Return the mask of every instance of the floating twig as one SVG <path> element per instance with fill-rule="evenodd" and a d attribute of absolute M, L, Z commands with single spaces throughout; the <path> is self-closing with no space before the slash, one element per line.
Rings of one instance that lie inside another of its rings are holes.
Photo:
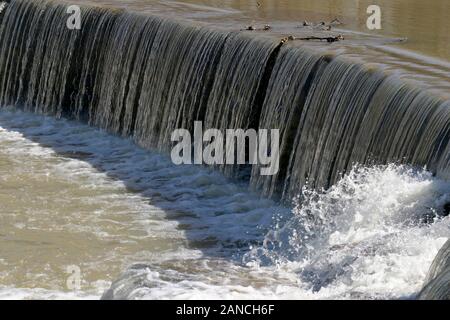
<path fill-rule="evenodd" d="M 337 18 L 334 19 L 328 24 L 333 25 L 335 26 L 336 25 L 342 25 L 343 23 Z"/>
<path fill-rule="evenodd" d="M 309 41 L 313 40 L 326 41 L 329 43 L 340 41 L 345 39 L 343 35 L 339 34 L 341 35 L 334 36 L 320 37 L 316 36 L 300 37 L 289 36 L 288 39 L 289 40 L 302 40 Z"/>
<path fill-rule="evenodd" d="M 248 26 L 244 29 L 241 29 L 241 31 L 267 31 L 272 29 L 273 28 L 269 25 L 265 25 L 264 27 L 260 28 L 258 28 L 252 25 Z"/>
<path fill-rule="evenodd" d="M 303 21 L 301 26 L 298 27 L 308 27 L 314 29 L 318 29 L 328 31 L 332 29 L 332 26 L 342 25 L 343 24 L 339 19 L 335 18 L 329 23 L 327 23 L 323 21 L 321 21 L 317 23 L 309 22 L 306 20 Z"/>

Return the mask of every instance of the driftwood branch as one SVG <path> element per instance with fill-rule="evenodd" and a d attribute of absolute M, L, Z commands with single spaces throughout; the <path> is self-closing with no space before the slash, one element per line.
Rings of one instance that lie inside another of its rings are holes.
<path fill-rule="evenodd" d="M 300 40 L 311 41 L 315 40 L 322 41 L 326 41 L 329 43 L 340 41 L 345 39 L 343 35 L 338 35 L 336 36 L 332 36 L 320 37 L 316 36 L 300 37 L 289 36 L 288 39 L 289 40 Z"/>
<path fill-rule="evenodd" d="M 327 23 L 323 21 L 322 21 L 318 23 L 310 22 L 305 20 L 299 27 L 302 28 L 307 27 L 313 29 L 317 29 L 324 30 L 328 31 L 332 29 L 332 27 L 342 25 L 343 23 L 337 18 L 336 18 L 331 21 L 332 22 Z"/>

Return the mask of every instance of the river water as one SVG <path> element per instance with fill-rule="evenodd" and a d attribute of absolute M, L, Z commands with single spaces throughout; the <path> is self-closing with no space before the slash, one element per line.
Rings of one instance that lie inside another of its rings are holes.
<path fill-rule="evenodd" d="M 321 42 L 307 41 L 294 41 L 289 45 L 298 46 L 311 46 L 315 49 L 338 55 L 344 55 L 398 74 L 407 81 L 414 82 L 447 98 L 450 98 L 450 43 L 447 36 L 450 25 L 450 3 L 446 0 L 433 0 L 425 2 L 421 0 L 382 0 L 375 2 L 381 8 L 381 30 L 371 30 L 367 29 L 368 7 L 374 3 L 370 0 L 253 0 L 249 1 L 231 0 L 192 0 L 182 1 L 160 0 L 63 0 L 69 3 L 94 4 L 92 5 L 121 8 L 132 11 L 205 23 L 218 28 L 255 34 L 269 34 L 282 38 L 291 35 L 296 37 L 344 35 L 346 40 L 327 45 Z M 337 18 L 343 24 L 334 25 L 330 31 L 324 31 L 319 28 L 302 27 L 304 20 L 314 25 L 324 22 L 327 24 Z M 245 27 L 252 26 L 261 29 L 268 23 L 271 27 L 270 31 L 245 31 Z"/>
<path fill-rule="evenodd" d="M 329 22 L 337 17 L 343 24 L 336 28 L 349 30 L 374 36 L 378 35 L 397 38 L 407 38 L 408 40 L 397 47 L 449 61 L 450 53 L 450 43 L 448 39 L 448 31 L 450 27 L 450 3 L 446 0 L 432 0 L 428 1 L 416 0 L 381 0 L 377 1 L 365 0 L 231 0 L 193 0 L 181 1 L 159 0 L 97 0 L 92 3 L 103 4 L 151 13 L 155 13 L 201 21 L 234 28 L 243 28 L 248 25 L 269 24 L 277 31 L 295 33 L 301 30 L 300 25 L 305 21 L 318 23 L 322 21 Z M 367 11 L 368 6 L 374 4 L 381 6 L 381 30 L 369 30 L 366 25 L 368 16 Z M 81 2 L 89 2 L 89 0 L 82 0 Z"/>
<path fill-rule="evenodd" d="M 421 288 L 432 260 L 450 235 L 450 218 L 438 218 L 445 204 L 450 201 L 450 183 L 437 179 L 425 170 L 394 165 L 354 169 L 329 191 L 318 193 L 306 189 L 297 191 L 303 200 L 289 208 L 259 197 L 238 182 L 228 180 L 218 172 L 202 167 L 173 165 L 167 156 L 141 149 L 128 139 L 117 137 L 76 122 L 20 112 L 11 107 L 0 110 L 0 298 L 97 299 L 130 266 L 140 264 L 136 272 L 147 284 L 131 292 L 128 298 L 161 299 L 170 298 L 201 299 L 263 298 L 274 299 L 413 298 Z M 115 1 L 101 0 L 95 2 L 136 10 L 207 22 L 226 28 L 240 28 L 250 24 L 272 24 L 275 33 L 286 34 L 309 32 L 297 27 L 303 21 L 329 21 L 337 17 L 345 23 L 342 27 L 351 40 L 348 44 L 328 49 L 356 56 L 367 54 L 377 63 L 392 69 L 400 66 L 409 70 L 407 74 L 445 95 L 449 92 L 450 67 L 447 61 L 450 47 L 445 38 L 450 24 L 448 1 L 377 1 L 383 12 L 383 30 L 374 32 L 365 29 L 366 8 L 370 1 L 225 1 Z M 408 42 L 383 44 L 382 39 L 408 37 Z M 79 271 L 80 286 L 73 288 L 73 268 Z"/>
<path fill-rule="evenodd" d="M 164 156 L 145 151 L 126 139 L 112 136 L 79 123 L 3 109 L 0 113 L 0 197 L 2 205 L 0 219 L 1 254 L 0 265 L 0 298 L 99 298 L 105 289 L 129 266 L 138 263 L 148 266 L 139 270 L 151 285 L 132 294 L 130 298 L 289 298 L 412 298 L 420 289 L 432 260 L 440 247 L 450 235 L 449 218 L 437 219 L 431 224 L 424 223 L 424 212 L 433 216 L 450 198 L 450 183 L 435 179 L 428 173 L 397 166 L 357 168 L 326 194 L 304 191 L 305 203 L 288 210 L 247 191 L 244 187 L 227 180 L 215 171 L 191 166 L 176 167 Z M 74 266 L 80 269 L 81 287 L 75 289 L 67 285 L 69 268 Z"/>

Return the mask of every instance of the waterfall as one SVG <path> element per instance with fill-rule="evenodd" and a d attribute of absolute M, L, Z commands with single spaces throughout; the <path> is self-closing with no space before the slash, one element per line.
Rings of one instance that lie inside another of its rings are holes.
<path fill-rule="evenodd" d="M 254 171 L 252 182 L 254 186 L 263 190 L 266 195 L 282 194 L 286 200 L 296 196 L 301 187 L 308 183 L 313 188 L 328 188 L 339 180 L 343 172 L 347 172 L 356 164 L 386 164 L 390 162 L 405 163 L 423 166 L 442 176 L 448 175 L 449 161 L 450 107 L 449 103 L 432 96 L 422 90 L 410 86 L 393 75 L 388 75 L 379 70 L 367 66 L 351 63 L 340 57 L 331 58 L 307 52 L 303 49 L 294 50 L 286 46 L 278 60 L 273 72 L 261 117 L 261 127 L 282 127 L 282 134 L 280 171 L 277 176 L 265 177 L 257 176 Z"/>
<path fill-rule="evenodd" d="M 67 28 L 67 5 L 61 2 L 20 0 L 11 0 L 0 14 L 0 105 L 14 105 L 29 111 L 80 120 L 119 135 L 129 136 L 142 146 L 168 153 L 172 145 L 170 138 L 173 129 L 183 128 L 193 132 L 194 121 L 202 121 L 205 128 L 230 129 L 280 129 L 280 170 L 275 176 L 260 176 L 258 166 L 254 165 L 249 174 L 244 174 L 247 167 L 225 166 L 218 168 L 228 175 L 244 177 L 250 185 L 266 196 L 288 200 L 296 196 L 301 188 L 307 184 L 315 188 L 328 188 L 355 164 L 385 164 L 393 162 L 424 166 L 439 177 L 450 178 L 450 103 L 381 70 L 337 56 L 316 53 L 309 49 L 281 43 L 273 38 L 219 30 L 207 26 L 106 8 L 82 6 L 82 27 L 79 31 Z"/>

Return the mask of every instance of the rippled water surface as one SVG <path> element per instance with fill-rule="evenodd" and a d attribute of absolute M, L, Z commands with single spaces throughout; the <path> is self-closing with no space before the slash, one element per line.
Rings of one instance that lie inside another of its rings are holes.
<path fill-rule="evenodd" d="M 97 0 L 90 3 L 103 4 L 151 13 L 160 13 L 165 15 L 180 16 L 195 20 L 211 22 L 221 25 L 236 27 L 236 23 L 246 25 L 258 23 L 269 23 L 278 29 L 294 31 L 305 20 L 310 22 L 331 21 L 337 17 L 343 24 L 338 29 L 349 29 L 354 31 L 391 37 L 407 38 L 409 40 L 400 46 L 423 54 L 448 60 L 450 56 L 450 43 L 448 39 L 448 31 L 450 27 L 450 3 L 446 0 L 432 0 L 428 1 L 416 0 L 381 0 L 376 2 L 369 0 L 244 0 L 191 0 L 181 1 L 159 0 Z M 373 31 L 367 30 L 366 23 L 368 15 L 366 11 L 368 6 L 373 4 L 379 5 L 382 11 L 382 29 Z M 91 0 L 81 0 L 81 2 L 88 2 Z"/>
<path fill-rule="evenodd" d="M 345 298 L 411 298 L 420 288 L 433 258 L 450 234 L 448 218 L 436 219 L 431 225 L 423 223 L 424 213 L 434 216 L 450 198 L 450 184 L 433 178 L 428 173 L 395 166 L 356 169 L 325 195 L 303 190 L 304 203 L 288 210 L 247 191 L 245 187 L 227 180 L 216 172 L 193 166 L 175 167 L 167 157 L 140 149 L 129 140 L 116 137 L 78 123 L 12 111 L 4 110 L 0 112 L 0 252 L 0 298 L 99 298 L 105 289 L 128 267 L 136 263 L 145 264 L 133 272 L 146 280 L 146 287 L 137 287 L 129 293 L 128 298 Z M 80 267 L 82 277 L 81 290 L 74 291 L 67 289 L 67 266 Z"/>
<path fill-rule="evenodd" d="M 0 108 L 0 298 L 98 299 L 117 278 L 125 290 L 113 292 L 120 298 L 139 299 L 342 299 L 346 298 L 413 299 L 421 288 L 433 258 L 450 236 L 450 217 L 445 217 L 445 205 L 450 202 L 450 183 L 433 177 L 426 169 L 391 164 L 371 167 L 356 167 L 328 191 L 294 190 L 298 196 L 291 206 L 278 204 L 250 191 L 244 182 L 227 180 L 220 172 L 197 166 L 175 166 L 168 156 L 138 147 L 134 142 L 76 122 L 22 112 L 17 108 Z M 285 46 L 304 45 L 366 63 L 367 68 L 377 67 L 404 80 L 416 82 L 443 97 L 450 97 L 450 44 L 446 37 L 450 26 L 450 2 L 444 0 L 422 1 L 418 0 L 378 1 L 383 14 L 381 31 L 370 31 L 365 28 L 366 8 L 372 1 L 330 0 L 189 1 L 73 0 L 78 2 L 126 8 L 130 10 L 198 21 L 237 31 L 249 25 L 271 24 L 270 35 L 276 38 L 325 32 L 301 27 L 303 20 L 318 22 L 337 18 L 344 23 L 332 29 L 331 34 L 345 33 L 345 41 L 331 44 L 321 43 L 289 42 Z M 81 286 L 75 290 L 71 287 L 74 267 L 80 271 Z"/>
<path fill-rule="evenodd" d="M 193 0 L 181 1 L 159 0 L 74 0 L 70 2 L 121 8 L 141 13 L 154 14 L 177 19 L 181 18 L 208 24 L 215 27 L 255 34 L 270 34 L 280 39 L 290 35 L 297 37 L 344 35 L 346 40 L 330 44 L 311 41 L 292 41 L 287 45 L 296 46 L 309 46 L 319 50 L 339 55 L 344 55 L 354 60 L 359 60 L 398 74 L 404 79 L 436 92 L 446 98 L 450 98 L 450 43 L 447 36 L 450 25 L 450 3 L 446 0 L 432 0 L 428 1 L 416 0 L 383 0 L 375 2 L 382 9 L 382 30 L 368 30 L 366 23 L 368 17 L 367 8 L 374 1 L 344 0 L 255 0 L 249 1 L 227 0 Z M 320 28 L 302 27 L 304 20 L 315 25 L 323 21 L 327 24 L 336 18 L 343 24 L 333 26 L 331 31 L 324 31 Z M 250 25 L 260 29 L 268 23 L 271 27 L 271 31 L 244 31 Z"/>

